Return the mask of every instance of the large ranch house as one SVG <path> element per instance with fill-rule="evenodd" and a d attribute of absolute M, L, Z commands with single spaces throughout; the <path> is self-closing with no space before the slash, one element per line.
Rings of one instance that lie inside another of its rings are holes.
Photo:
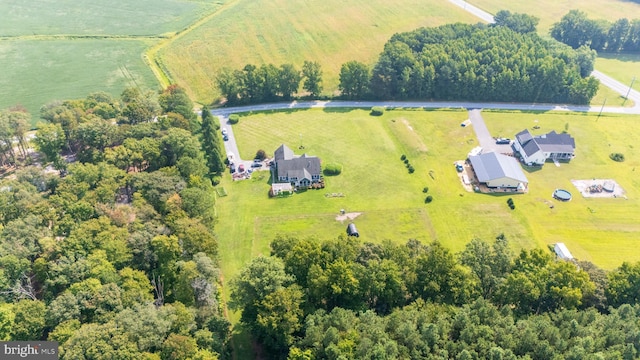
<path fill-rule="evenodd" d="M 274 182 L 281 183 L 288 183 L 295 187 L 308 187 L 315 183 L 321 182 L 321 166 L 320 159 L 314 156 L 309 156 L 305 154 L 298 156 L 294 155 L 293 151 L 283 144 L 274 152 L 274 159 L 275 173 Z"/>
<path fill-rule="evenodd" d="M 516 135 L 516 138 L 513 144 L 514 149 L 519 153 L 524 163 L 528 165 L 542 165 L 548 160 L 556 161 L 558 160 L 569 161 L 574 157 L 575 151 L 575 140 L 568 134 L 559 134 L 554 131 L 544 135 L 533 136 L 527 128 Z"/>

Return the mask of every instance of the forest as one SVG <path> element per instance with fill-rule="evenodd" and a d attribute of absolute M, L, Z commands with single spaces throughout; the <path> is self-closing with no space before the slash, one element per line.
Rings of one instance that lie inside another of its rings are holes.
<path fill-rule="evenodd" d="M 591 77 L 597 53 L 586 46 L 575 49 L 555 41 L 542 39 L 535 32 L 537 19 L 530 16 L 502 11 L 497 14 L 497 25 L 489 26 L 481 24 L 473 25 L 457 23 L 396 34 L 388 41 L 373 68 L 361 62 L 351 61 L 342 64 L 339 83 L 340 97 L 345 99 L 414 100 L 454 100 L 588 104 L 598 91 L 599 81 Z M 303 94 L 315 99 L 321 90 L 321 69 L 318 63 L 306 61 L 301 72 L 289 63 L 279 68 L 272 64 L 266 64 L 259 67 L 249 64 L 240 70 L 225 69 L 217 78 L 217 85 L 226 100 L 226 105 L 233 105 L 288 100 L 298 91 L 300 82 L 304 78 Z"/>
<path fill-rule="evenodd" d="M 619 19 L 613 23 L 603 20 L 599 20 L 589 19 L 584 11 L 577 10 L 573 10 L 562 17 L 562 19 L 551 28 L 551 36 L 555 39 L 568 45 L 574 48 L 578 48 L 582 46 L 586 46 L 599 52 L 615 53 L 622 52 L 636 52 L 640 51 L 640 19 L 634 19 L 630 20 L 626 18 Z"/>
<path fill-rule="evenodd" d="M 14 165 L 15 172 L 0 182 L 0 340 L 47 340 L 59 342 L 61 359 L 216 359 L 227 356 L 230 325 L 223 313 L 215 224 L 215 191 L 212 182 L 223 168 L 215 122 L 207 111 L 201 122 L 192 111 L 193 104 L 179 87 L 170 87 L 160 95 L 127 88 L 119 100 L 103 93 L 92 94 L 83 99 L 52 103 L 43 107 L 40 116 L 45 122 L 39 124 L 33 142 L 39 152 L 3 150 L 3 160 Z M 3 111 L 2 122 L 30 117 L 19 108 Z M 11 142 L 21 144 L 22 131 L 13 131 Z"/>
<path fill-rule="evenodd" d="M 524 250 L 512 255 L 508 240 L 500 234 L 493 243 L 477 239 L 472 240 L 461 253 L 454 254 L 437 241 L 426 245 L 412 239 L 402 246 L 388 241 L 382 244 L 362 243 L 357 238 L 343 237 L 328 241 L 280 236 L 271 243 L 271 257 L 255 257 L 231 283 L 231 307 L 242 311 L 241 319 L 264 348 L 264 353 L 275 359 L 624 359 L 634 359 L 640 349 L 640 313 L 639 296 L 640 264 L 626 264 L 608 273 L 587 262 L 576 263 L 556 260 L 549 249 Z"/>

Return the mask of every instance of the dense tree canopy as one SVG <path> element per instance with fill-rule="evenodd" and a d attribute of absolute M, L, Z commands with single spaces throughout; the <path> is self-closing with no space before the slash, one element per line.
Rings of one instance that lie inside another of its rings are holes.
<path fill-rule="evenodd" d="M 592 67 L 593 62 L 585 64 L 591 58 L 578 58 L 578 54 L 571 49 L 542 39 L 534 33 L 521 34 L 505 26 L 488 27 L 481 25 L 452 24 L 433 28 L 423 28 L 407 33 L 396 34 L 390 39 L 373 70 L 371 89 L 375 97 L 386 99 L 430 99 L 453 100 L 545 102 L 587 104 L 598 90 L 598 81 L 590 77 L 584 77 L 583 67 Z"/>
<path fill-rule="evenodd" d="M 426 245 L 412 239 L 406 245 L 361 243 L 357 239 L 341 237 L 327 241 L 280 236 L 272 242 L 272 257 L 256 257 L 232 282 L 231 305 L 242 312 L 242 320 L 271 358 L 288 359 L 532 359 L 577 358 L 598 354 L 604 358 L 634 358 L 640 346 L 632 335 L 640 331 L 640 303 L 637 295 L 638 265 L 626 264 L 609 274 L 609 281 L 602 281 L 602 271 L 585 262 L 578 264 L 555 259 L 548 250 L 524 250 L 514 257 L 504 236 L 499 235 L 493 245 L 478 239 L 472 240 L 460 254 L 454 254 L 437 242 Z M 606 294 L 606 298 L 599 305 L 597 297 Z"/>
<path fill-rule="evenodd" d="M 605 52 L 618 52 L 622 51 L 631 52 L 635 52 L 640 51 L 640 19 L 636 19 L 630 20 L 625 18 L 619 19 L 613 23 L 603 20 L 599 20 L 589 19 L 584 11 L 577 10 L 572 10 L 564 16 L 559 22 L 554 24 L 551 30 L 551 36 L 557 40 L 562 42 L 576 49 L 582 46 L 586 46 L 594 50 Z"/>
<path fill-rule="evenodd" d="M 40 125 L 34 141 L 45 162 L 51 161 L 66 169 L 63 173 L 44 173 L 41 167 L 29 167 L 17 170 L 15 178 L 1 180 L 0 198 L 0 339 L 5 340 L 50 340 L 59 342 L 61 359 L 126 359 L 173 358 L 214 359 L 228 354 L 229 325 L 222 315 L 215 224 L 213 188 L 207 175 L 209 171 L 199 138 L 181 120 L 163 121 L 154 118 L 164 116 L 151 94 L 127 89 L 119 101 L 99 92 L 84 99 L 59 102 L 43 107 L 41 115 L 46 122 Z M 172 111 L 173 120 L 191 116 L 191 105 L 181 89 L 174 87 L 160 95 L 163 111 Z M 27 117 L 1 113 L 0 124 L 7 117 L 17 124 Z M 23 128 L 16 128 L 11 134 L 19 143 Z"/>

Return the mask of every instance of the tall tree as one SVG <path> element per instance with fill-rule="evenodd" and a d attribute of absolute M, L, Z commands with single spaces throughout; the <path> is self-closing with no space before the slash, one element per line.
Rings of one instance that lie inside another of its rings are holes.
<path fill-rule="evenodd" d="M 313 61 L 304 61 L 302 69 L 302 76 L 304 77 L 303 88 L 306 91 L 310 93 L 311 97 L 318 97 L 321 93 L 323 88 L 322 83 L 322 71 L 320 63 Z"/>
<path fill-rule="evenodd" d="M 203 106 L 202 111 L 202 125 L 201 129 L 202 143 L 202 149 L 205 155 L 210 175 L 219 175 L 224 171 L 225 167 L 222 156 L 222 153 L 212 115 L 207 106 Z"/>
<path fill-rule="evenodd" d="M 280 66 L 279 86 L 279 90 L 284 100 L 290 100 L 295 93 L 297 93 L 301 79 L 302 79 L 300 71 L 296 69 L 294 65 L 290 64 L 284 64 Z"/>
<path fill-rule="evenodd" d="M 494 18 L 495 22 L 495 26 L 504 26 L 514 31 L 521 33 L 532 33 L 536 31 L 536 27 L 538 24 L 539 20 L 537 17 L 526 14 L 512 13 L 507 10 L 500 10 L 495 14 Z"/>
<path fill-rule="evenodd" d="M 365 99 L 369 92 L 370 72 L 367 65 L 363 63 L 355 61 L 350 61 L 342 65 L 339 77 L 340 79 L 339 88 L 343 96 L 348 99 Z"/>

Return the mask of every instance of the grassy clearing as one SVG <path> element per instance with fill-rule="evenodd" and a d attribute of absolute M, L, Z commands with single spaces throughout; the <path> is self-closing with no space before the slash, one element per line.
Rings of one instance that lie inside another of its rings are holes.
<path fill-rule="evenodd" d="M 540 245 L 563 241 L 576 257 L 592 261 L 601 267 L 609 269 L 619 266 L 622 261 L 640 261 L 640 254 L 634 249 L 640 228 L 636 220 L 640 214 L 640 186 L 635 170 L 640 171 L 640 150 L 636 145 L 639 139 L 638 134 L 630 129 L 637 128 L 640 116 L 603 115 L 597 121 L 597 115 L 487 112 L 482 113 L 491 132 L 512 133 L 537 124 L 541 129 L 530 130 L 536 134 L 555 130 L 559 132 L 566 129 L 576 140 L 576 158 L 570 163 L 558 167 L 547 163 L 542 170 L 528 173 L 530 194 L 515 199 L 518 209 L 526 209 L 526 222 Z M 625 189 L 628 199 L 588 199 L 581 196 L 571 183 L 570 179 L 589 179 L 594 178 L 613 178 Z M 555 206 L 552 210 L 546 204 L 555 188 L 563 188 L 573 193 L 573 199 L 566 203 L 553 202 Z M 611 152 L 622 152 L 627 160 L 621 164 L 611 161 L 608 157 Z"/>
<path fill-rule="evenodd" d="M 631 85 L 632 80 L 635 76 L 636 81 L 632 84 L 634 89 L 640 91 L 640 54 L 599 54 L 596 63 L 596 68 L 626 85 Z"/>
<path fill-rule="evenodd" d="M 3 0 L 0 4 L 0 12 L 3 16 L 0 26 L 0 36 L 43 35 L 71 34 L 78 35 L 157 35 L 170 32 L 174 32 L 187 26 L 203 15 L 212 4 L 206 1 L 168 0 L 115 0 L 106 2 L 97 0 L 35 0 L 26 2 L 21 0 Z"/>
<path fill-rule="evenodd" d="M 33 115 L 33 123 L 37 122 L 40 106 L 54 100 L 82 98 L 92 92 L 105 91 L 118 96 L 124 88 L 135 86 L 152 89 L 158 85 L 151 71 L 146 65 L 140 54 L 148 44 L 142 41 L 130 40 L 62 40 L 58 41 L 0 41 L 0 68 L 5 69 L 0 81 L 0 109 L 20 104 L 24 105 Z"/>
<path fill-rule="evenodd" d="M 218 200 L 220 250 L 225 278 L 233 277 L 251 257 L 269 253 L 268 243 L 278 234 L 290 233 L 301 237 L 334 238 L 343 233 L 346 224 L 334 220 L 340 209 L 363 214 L 355 219 L 363 241 L 379 242 L 385 240 L 403 243 L 412 237 L 427 242 L 437 239 L 455 251 L 461 250 L 468 241 L 476 237 L 490 240 L 503 231 L 515 249 L 538 247 L 565 241 L 576 257 L 592 261 L 603 268 L 612 269 L 625 260 L 640 261 L 640 254 L 633 250 L 640 228 L 636 220 L 640 215 L 640 182 L 635 175 L 635 167 L 640 171 L 640 147 L 636 147 L 639 135 L 629 129 L 636 127 L 640 117 L 604 115 L 597 121 L 594 115 L 484 111 L 484 116 L 491 133 L 512 134 L 537 123 L 541 128 L 534 133 L 553 130 L 563 131 L 566 126 L 577 142 L 577 157 L 570 163 L 558 167 L 548 163 L 540 170 L 525 172 L 530 182 L 528 194 L 513 196 L 517 210 L 508 210 L 505 195 L 480 195 L 463 191 L 452 163 L 464 158 L 469 149 L 477 145 L 472 128 L 460 128 L 459 122 L 467 117 L 466 111 L 387 111 L 382 117 L 371 117 L 366 110 L 335 112 L 310 110 L 276 113 L 261 113 L 243 117 L 234 130 L 243 158 L 249 158 L 259 147 L 271 152 L 282 142 L 296 149 L 300 143 L 300 133 L 307 153 L 321 157 L 323 162 L 339 162 L 345 166 L 340 176 L 326 178 L 327 189 L 312 190 L 283 199 L 267 198 L 269 172 L 258 172 L 252 180 L 235 182 L 225 177 L 223 184 L 229 195 Z M 628 199 L 583 199 L 571 183 L 570 179 L 613 178 L 625 189 Z M 574 199 L 566 204 L 552 200 L 551 195 L 555 188 L 564 188 L 573 193 Z M 417 171 L 410 176 L 399 158 L 404 152 Z M 627 160 L 617 164 L 608 158 L 610 152 L 623 152 Z M 425 204 L 422 189 L 427 185 L 434 200 L 431 204 Z M 327 193 L 343 193 L 345 197 L 326 197 Z M 413 129 L 411 133 L 399 129 L 408 125 Z M 425 153 L 422 143 L 429 147 Z"/>
<path fill-rule="evenodd" d="M 295 150 L 302 144 L 308 154 L 319 156 L 323 162 L 339 162 L 345 167 L 340 176 L 326 178 L 327 187 L 323 190 L 312 190 L 283 199 L 269 199 L 267 195 L 270 177 L 268 172 L 257 172 L 251 180 L 235 182 L 225 175 L 222 184 L 229 195 L 217 201 L 220 220 L 216 230 L 219 237 L 222 268 L 225 279 L 231 279 L 254 255 L 269 254 L 269 242 L 280 233 L 327 240 L 344 233 L 347 224 L 334 220 L 340 209 L 363 214 L 355 219 L 363 241 L 380 242 L 386 240 L 403 243 L 412 238 L 427 242 L 437 239 L 454 251 L 459 251 L 473 238 L 491 239 L 503 232 L 515 250 L 542 247 L 557 242 L 565 242 L 575 257 L 592 261 L 603 268 L 612 269 L 624 261 L 640 261 L 636 243 L 640 230 L 637 219 L 640 215 L 640 181 L 635 174 L 636 166 L 640 172 L 640 147 L 634 147 L 640 135 L 630 130 L 638 126 L 640 116 L 603 115 L 597 120 L 597 115 L 518 112 L 482 112 L 492 134 L 512 134 L 535 125 L 541 126 L 535 133 L 568 130 L 577 140 L 577 156 L 572 162 L 558 167 L 547 163 L 542 169 L 525 171 L 529 181 L 530 193 L 523 195 L 482 195 L 463 191 L 452 163 L 466 157 L 467 151 L 478 145 L 472 128 L 458 126 L 467 116 L 466 111 L 456 110 L 437 111 L 401 110 L 386 111 L 382 117 L 370 117 L 367 110 L 330 109 L 260 113 L 243 116 L 234 129 L 242 157 L 250 158 L 260 147 L 270 153 L 283 142 Z M 577 193 L 570 179 L 613 178 L 625 189 L 628 199 L 584 199 Z M 250 359 L 253 355 L 245 329 L 236 328 L 233 339 L 238 359 Z M 564 188 L 573 193 L 574 199 L 566 204 L 553 200 L 551 195 L 555 188 Z M 417 171 L 410 176 L 400 160 L 402 154 L 406 154 Z M 610 152 L 623 152 L 627 160 L 617 164 L 608 158 Z M 424 186 L 435 199 L 431 204 L 424 204 Z M 505 202 L 511 196 L 517 205 L 514 211 L 509 210 Z M 332 193 L 343 193 L 345 197 L 325 197 Z M 238 314 L 230 313 L 230 321 L 237 322 Z"/>
<path fill-rule="evenodd" d="M 547 36 L 552 25 L 560 20 L 565 14 L 574 9 L 579 9 L 587 13 L 590 18 L 614 21 L 620 18 L 635 18 L 640 11 L 640 5 L 630 1 L 618 0 L 604 0 L 576 2 L 569 0 L 516 1 L 506 2 L 502 0 L 471 0 L 470 3 L 490 13 L 494 14 L 501 10 L 508 10 L 514 12 L 531 14 L 541 19 L 538 28 L 538 32 Z"/>
<path fill-rule="evenodd" d="M 220 95 L 214 85 L 215 74 L 223 67 L 239 68 L 248 63 L 260 64 L 265 63 L 281 64 L 292 63 L 300 68 L 304 60 L 315 60 L 321 63 L 324 73 L 324 86 L 327 93 L 337 90 L 339 68 L 345 61 L 356 60 L 371 64 L 376 60 L 385 43 L 393 33 L 412 30 L 422 26 L 435 26 L 456 21 L 475 23 L 478 19 L 447 2 L 431 2 L 367 0 L 344 1 L 332 0 L 315 0 L 293 3 L 283 0 L 256 0 L 233 3 L 208 22 L 161 51 L 160 57 L 170 70 L 175 81 L 186 89 L 197 102 L 208 103 Z"/>

